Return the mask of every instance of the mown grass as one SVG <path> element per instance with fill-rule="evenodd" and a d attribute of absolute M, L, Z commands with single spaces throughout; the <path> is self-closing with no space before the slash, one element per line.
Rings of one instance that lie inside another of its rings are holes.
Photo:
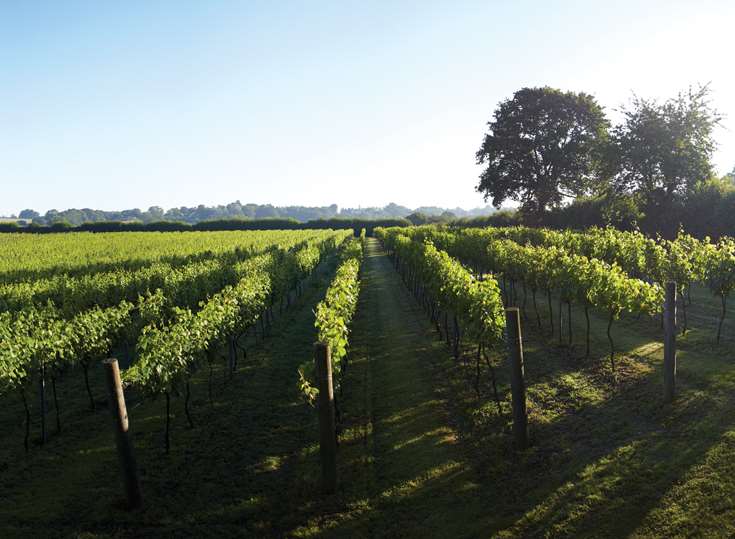
<path fill-rule="evenodd" d="M 64 433 L 23 455 L 20 404 L 4 400 L 0 415 L 3 437 L 0 454 L 0 537 L 232 537 L 729 537 L 735 535 L 735 318 L 726 322 L 721 346 L 713 345 L 719 306 L 706 290 L 696 287 L 688 314 L 691 330 L 679 339 L 678 399 L 672 404 L 663 404 L 661 328 L 658 320 L 625 317 L 614 325 L 618 382 L 612 383 L 604 314 L 592 313 L 592 355 L 584 359 L 584 313 L 573 309 L 574 347 L 560 346 L 558 336 L 550 337 L 545 302 L 539 302 L 543 326 L 539 329 L 530 310 L 523 326 L 531 447 L 516 452 L 511 444 L 508 375 L 502 350 L 494 356 L 502 410 L 495 404 L 488 370 L 483 366 L 479 397 L 474 388 L 473 343 L 465 343 L 466 362 L 456 362 L 375 242 L 371 239 L 363 271 L 363 290 L 351 335 L 352 350 L 339 404 L 343 422 L 338 455 L 339 488 L 334 495 L 320 495 L 315 413 L 301 403 L 296 388 L 296 368 L 310 352 L 314 334 L 312 309 L 326 286 L 328 271 L 274 327 L 274 337 L 252 351 L 233 381 L 225 383 L 218 369 L 214 406 L 207 404 L 205 372 L 193 384 L 195 429 L 186 429 L 181 399 L 176 399 L 172 453 L 164 456 L 161 437 L 163 403 L 133 400 L 130 410 L 143 481 L 146 509 L 130 514 L 119 509 L 120 487 L 106 409 L 88 413 L 79 372 L 63 382 Z M 102 384 L 97 371 L 93 383 L 102 402 Z"/>
<path fill-rule="evenodd" d="M 499 441 L 497 431 L 508 422 L 494 414 L 477 414 L 478 409 L 494 410 L 487 404 L 479 406 L 467 391 L 460 414 L 469 417 L 464 426 L 477 454 L 479 470 L 493 486 L 517 494 L 502 506 L 502 518 L 492 529 L 501 537 L 562 536 L 619 537 L 623 536 L 662 537 L 701 535 L 726 537 L 734 534 L 735 504 L 716 503 L 721 510 L 713 512 L 711 492 L 701 489 L 703 476 L 715 481 L 729 470 L 709 455 L 720 453 L 722 444 L 731 437 L 735 423 L 732 376 L 735 371 L 730 345 L 713 347 L 715 327 L 703 327 L 679 337 L 678 397 L 673 405 L 664 405 L 661 365 L 663 353 L 659 320 L 626 318 L 612 328 L 617 349 L 619 384 L 612 383 L 605 331 L 605 317 L 597 313 L 592 316 L 593 356 L 583 359 L 584 318 L 580 310 L 575 310 L 573 330 L 579 344 L 572 349 L 558 345 L 558 335 L 550 339 L 546 323 L 540 332 L 532 322 L 525 325 L 526 368 L 532 448 L 514 457 L 514 466 L 508 467 L 509 448 Z M 699 289 L 690 308 L 690 319 L 709 308 L 712 300 Z M 503 448 L 484 460 L 488 447 Z M 686 504 L 678 503 L 683 493 L 689 493 Z"/>
<path fill-rule="evenodd" d="M 378 251 L 368 261 L 368 296 L 361 305 L 362 318 L 355 324 L 354 362 L 361 363 L 359 396 L 350 397 L 352 408 L 363 410 L 352 422 L 374 435 L 360 447 L 365 468 L 347 468 L 342 475 L 344 508 L 359 500 L 362 510 L 331 514 L 321 535 L 380 537 L 642 537 L 731 536 L 735 534 L 735 491 L 732 476 L 732 445 L 735 434 L 735 362 L 731 360 L 734 322 L 726 322 L 724 346 L 713 346 L 715 326 L 696 327 L 679 340 L 678 398 L 671 406 L 663 403 L 661 330 L 659 320 L 625 318 L 614 325 L 618 382 L 612 383 L 604 314 L 592 314 L 592 357 L 584 359 L 584 317 L 580 309 L 573 309 L 574 347 L 558 346 L 558 335 L 548 336 L 548 317 L 542 308 L 542 330 L 537 329 L 534 317 L 523 323 L 531 447 L 519 453 L 511 445 L 509 389 L 506 364 L 496 357 L 502 414 L 495 405 L 487 369 L 483 368 L 480 397 L 474 391 L 473 343 L 466 345 L 467 364 L 455 362 L 427 320 Z M 700 314 L 712 311 L 712 297 L 697 288 L 689 312 L 690 327 Z"/>

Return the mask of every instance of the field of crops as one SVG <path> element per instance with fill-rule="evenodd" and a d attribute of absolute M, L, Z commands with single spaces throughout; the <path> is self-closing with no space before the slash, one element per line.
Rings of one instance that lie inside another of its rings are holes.
<path fill-rule="evenodd" d="M 364 536 L 417 536 L 439 530 L 443 536 L 687 535 L 694 530 L 732 530 L 733 507 L 717 505 L 704 484 L 727 477 L 733 441 L 727 426 L 735 419 L 735 375 L 731 364 L 735 326 L 727 315 L 727 301 L 735 282 L 735 241 L 704 242 L 682 233 L 673 242 L 605 228 L 580 232 L 522 228 L 461 229 L 425 226 L 375 230 L 376 238 L 353 238 L 352 230 L 7 235 L 0 236 L 0 456 L 1 536 L 32 537 L 52 529 L 61 536 L 132 537 L 141 535 Z M 107 387 L 103 359 L 118 359 L 139 470 L 127 470 L 108 417 L 117 409 Z M 664 382 L 664 335 L 675 341 L 679 364 L 670 389 Z M 133 512 L 120 480 L 121 471 L 135 474 L 142 493 L 142 506 Z M 515 338 L 522 339 L 526 372 L 512 369 Z M 521 334 L 508 330 L 508 308 L 519 308 Z M 666 306 L 664 288 L 673 281 L 677 299 Z M 518 404 L 518 374 L 523 376 L 523 406 Z M 665 311 L 677 320 L 665 333 Z M 493 494 L 502 489 L 512 493 L 500 501 Z"/>
<path fill-rule="evenodd" d="M 18 393 L 23 401 L 26 417 L 24 444 L 27 451 L 30 433 L 29 388 L 38 386 L 40 394 L 41 443 L 46 442 L 46 381 L 50 380 L 54 403 L 57 432 L 61 430 L 57 382 L 69 370 L 81 365 L 91 410 L 96 406 L 89 384 L 89 366 L 120 350 L 125 366 L 123 380 L 150 396 L 164 395 L 168 404 L 171 392 L 186 386 L 188 400 L 188 379 L 203 366 L 213 363 L 217 349 L 226 345 L 230 369 L 235 370 L 240 339 L 260 321 L 262 333 L 272 317 L 274 306 L 290 300 L 290 292 L 317 267 L 319 261 L 345 239 L 346 233 L 277 231 L 234 233 L 55 235 L 39 238 L 6 235 L 3 240 L 11 257 L 4 258 L 0 276 L 2 291 L 0 329 L 3 347 L 0 359 L 0 386 L 4 395 Z"/>

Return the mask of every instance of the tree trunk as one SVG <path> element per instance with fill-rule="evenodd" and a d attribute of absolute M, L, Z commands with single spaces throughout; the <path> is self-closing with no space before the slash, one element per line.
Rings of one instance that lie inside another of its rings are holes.
<path fill-rule="evenodd" d="M 189 408 L 190 396 L 190 382 L 188 378 L 186 384 L 185 401 L 184 406 L 185 412 L 190 429 L 194 427 L 193 421 L 191 416 Z"/>
<path fill-rule="evenodd" d="M 586 321 L 586 347 L 585 358 L 589 358 L 590 352 L 590 326 L 589 309 L 589 305 L 586 301 L 584 305 L 584 310 Z"/>
<path fill-rule="evenodd" d="M 166 410 L 165 433 L 165 451 L 168 455 L 170 448 L 170 396 L 168 391 L 165 392 Z"/>
<path fill-rule="evenodd" d="M 231 343 L 233 355 L 232 374 L 233 374 L 233 376 L 237 369 L 238 359 L 238 355 L 237 350 L 238 348 L 237 343 L 237 339 L 234 335 L 231 338 Z"/>
<path fill-rule="evenodd" d="M 551 337 L 555 336 L 554 335 L 554 329 L 553 310 L 552 303 L 551 290 L 547 290 L 547 296 L 549 313 L 550 321 Z"/>
<path fill-rule="evenodd" d="M 721 336 L 721 331 L 726 314 L 726 310 L 727 294 L 722 294 L 721 297 L 721 313 L 719 321 L 716 339 L 716 343 L 719 344 Z"/>
<path fill-rule="evenodd" d="M 43 446 L 47 441 L 46 423 L 47 403 L 46 402 L 45 375 L 45 363 L 41 361 L 39 381 L 40 416 L 41 422 L 41 436 L 40 441 Z"/>
<path fill-rule="evenodd" d="M 540 331 L 542 328 L 542 324 L 540 315 L 536 299 L 536 289 L 532 289 L 532 301 L 536 316 L 538 328 Z"/>
<path fill-rule="evenodd" d="M 475 384 L 474 384 L 477 397 L 480 398 L 480 390 L 479 386 L 480 382 L 480 365 L 482 346 L 481 344 L 478 344 L 477 352 L 476 357 L 476 361 Z"/>
<path fill-rule="evenodd" d="M 25 391 L 21 386 L 20 391 L 25 412 L 25 426 L 24 449 L 28 453 L 29 447 L 30 421 L 31 417 L 29 408 L 25 393 Z"/>
<path fill-rule="evenodd" d="M 685 298 L 683 290 L 680 294 L 681 298 L 682 314 L 682 335 L 685 335 L 688 330 L 687 309 L 687 302 Z"/>
<path fill-rule="evenodd" d="M 445 310 L 444 313 L 444 326 L 446 341 L 447 346 L 451 346 L 451 342 L 450 337 L 448 325 L 448 314 Z"/>
<path fill-rule="evenodd" d="M 454 354 L 455 360 L 460 360 L 460 329 L 457 316 L 455 313 L 453 316 L 454 340 Z"/>
<path fill-rule="evenodd" d="M 567 310 L 568 316 L 567 315 L 568 338 L 568 344 L 571 348 L 573 342 L 572 323 L 572 310 L 571 301 L 567 301 Z"/>
<path fill-rule="evenodd" d="M 83 360 L 82 363 L 84 377 L 85 385 L 89 400 L 91 410 L 95 412 L 95 402 L 91 391 L 88 374 L 89 364 L 87 360 Z"/>
<path fill-rule="evenodd" d="M 561 296 L 560 294 L 558 306 L 559 306 L 559 321 L 558 319 L 559 325 L 559 346 L 563 345 L 563 318 L 562 301 Z"/>
<path fill-rule="evenodd" d="M 522 286 L 523 298 L 521 307 L 521 311 L 522 317 L 524 321 L 527 320 L 526 308 L 527 302 L 527 289 L 525 281 L 522 281 Z"/>
<path fill-rule="evenodd" d="M 208 383 L 208 397 L 210 405 L 211 407 L 213 404 L 212 389 L 213 371 L 213 367 L 211 359 L 208 363 L 209 368 Z"/>
<path fill-rule="evenodd" d="M 441 312 L 438 306 L 435 302 L 434 306 L 435 310 L 435 322 L 436 329 L 438 333 L 439 341 L 443 341 L 443 336 L 442 334 L 440 318 L 441 316 Z"/>
<path fill-rule="evenodd" d="M 483 345 L 482 353 L 488 367 L 490 373 L 494 399 L 495 400 L 499 415 L 503 414 L 501 403 L 498 392 L 497 388 L 496 377 L 494 368 L 487 355 Z"/>
<path fill-rule="evenodd" d="M 617 384 L 617 379 L 616 372 L 614 356 L 615 352 L 614 343 L 611 334 L 611 329 L 614 319 L 613 315 L 611 313 L 609 319 L 607 330 L 607 336 L 609 341 L 610 347 L 610 358 L 611 366 L 613 377 L 613 382 Z"/>
<path fill-rule="evenodd" d="M 61 432 L 60 415 L 59 405 L 58 403 L 56 385 L 56 376 L 52 374 L 51 379 L 55 413 L 56 421 L 57 434 Z"/>

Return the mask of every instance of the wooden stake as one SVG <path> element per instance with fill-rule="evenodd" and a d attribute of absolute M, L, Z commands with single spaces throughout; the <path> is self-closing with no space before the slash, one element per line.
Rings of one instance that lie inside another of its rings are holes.
<path fill-rule="evenodd" d="M 322 472 L 322 487 L 325 493 L 333 493 L 336 488 L 336 437 L 335 408 L 331 362 L 331 351 L 327 344 L 318 342 L 314 344 L 315 354 L 315 367 L 318 387 L 319 391 L 318 404 L 320 439 L 320 456 Z"/>
<path fill-rule="evenodd" d="M 136 462 L 134 456 L 133 444 L 130 435 L 128 418 L 118 363 L 116 359 L 112 358 L 102 362 L 105 367 L 109 406 L 111 413 L 119 461 L 121 468 L 128 506 L 131 510 L 140 507 L 142 503 L 141 491 Z"/>
<path fill-rule="evenodd" d="M 506 327 L 511 367 L 511 380 L 513 423 L 513 431 L 515 444 L 518 449 L 525 449 L 528 443 L 527 434 L 527 420 L 526 397 L 521 328 L 519 309 L 514 307 L 505 310 L 506 318 Z"/>
<path fill-rule="evenodd" d="M 45 385 L 45 364 L 42 359 L 40 369 L 39 386 L 39 390 L 41 422 L 41 438 L 40 442 L 43 446 L 47 440 L 46 418 L 47 410 L 47 406 Z"/>
<path fill-rule="evenodd" d="M 676 391 L 676 310 L 677 294 L 676 283 L 672 282 L 666 282 L 666 296 L 664 308 L 664 401 L 669 402 L 673 401 Z"/>

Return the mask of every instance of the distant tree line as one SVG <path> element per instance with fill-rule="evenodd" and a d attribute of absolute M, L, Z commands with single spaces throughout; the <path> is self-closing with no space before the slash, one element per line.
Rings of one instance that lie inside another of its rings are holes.
<path fill-rule="evenodd" d="M 415 220 L 443 219 L 487 215 L 496 211 L 490 206 L 468 210 L 457 208 L 449 210 L 438 207 L 422 207 L 414 209 L 392 203 L 383 207 L 365 208 L 344 208 L 340 210 L 336 204 L 319 207 L 291 206 L 279 207 L 271 205 L 243 204 L 237 201 L 227 205 L 186 207 L 172 208 L 168 210 L 154 206 L 145 211 L 134 209 L 118 211 L 108 211 L 88 209 L 50 210 L 43 215 L 31 209 L 24 209 L 17 216 L 21 219 L 32 219 L 35 224 L 52 226 L 56 224 L 77 226 L 88 223 L 115 222 L 155 223 L 164 221 L 194 224 L 206 221 L 235 219 L 244 220 L 284 219 L 305 222 L 323 219 L 360 219 L 364 220 L 387 219 L 398 219 L 413 215 Z"/>
<path fill-rule="evenodd" d="M 49 225 L 39 225 L 35 223 L 27 227 L 20 227 L 14 223 L 0 223 L 0 232 L 15 232 L 44 234 L 45 233 L 81 232 L 125 232 L 132 231 L 165 232 L 207 231 L 224 230 L 267 230 L 312 229 L 352 229 L 357 237 L 363 228 L 371 236 L 375 227 L 408 226 L 412 224 L 409 220 L 401 218 L 383 219 L 346 219 L 338 218 L 313 220 L 305 222 L 300 222 L 293 219 L 275 219 L 229 219 L 202 221 L 194 224 L 177 221 L 160 221 L 145 223 L 137 221 L 131 222 L 109 221 L 92 223 L 88 222 L 77 226 L 73 226 L 66 222 L 59 222 Z"/>
<path fill-rule="evenodd" d="M 497 207 L 508 199 L 520 203 L 517 211 L 474 220 L 474 223 L 505 221 L 560 227 L 579 227 L 609 224 L 623 228 L 638 228 L 645 232 L 670 237 L 682 226 L 693 234 L 716 236 L 735 233 L 735 171 L 718 179 L 714 173 L 711 159 L 716 147 L 714 132 L 722 118 L 710 103 L 708 86 L 679 93 L 676 97 L 661 102 L 635 97 L 620 109 L 620 122 L 613 125 L 593 96 L 584 93 L 564 92 L 551 88 L 523 88 L 498 106 L 476 155 L 477 163 L 485 166 L 476 189 Z"/>

